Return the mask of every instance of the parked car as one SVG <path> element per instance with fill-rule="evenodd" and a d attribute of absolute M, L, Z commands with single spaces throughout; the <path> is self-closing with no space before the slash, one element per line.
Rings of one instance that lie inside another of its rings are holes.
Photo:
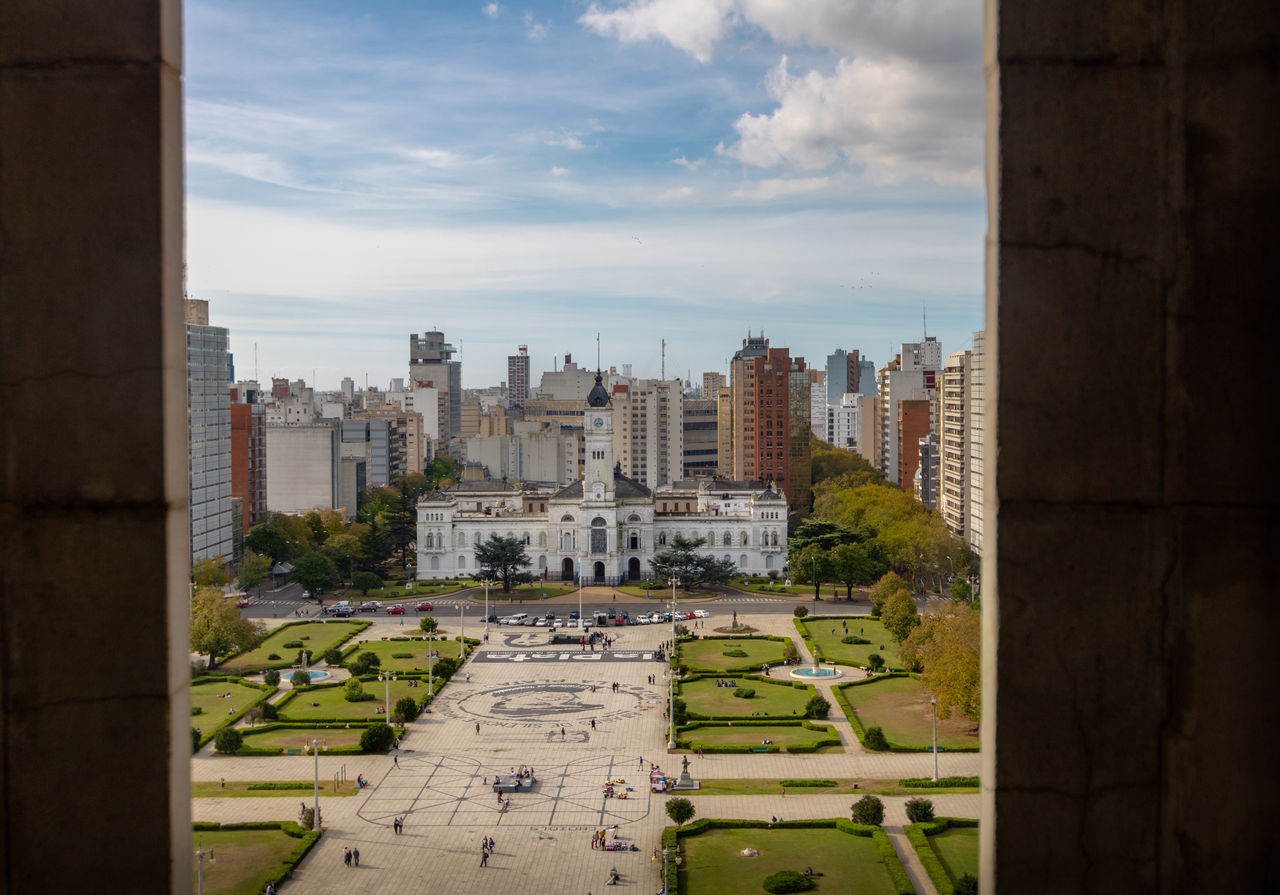
<path fill-rule="evenodd" d="M 545 614 L 545 619 L 553 619 L 556 617 L 556 613 L 552 610 L 548 610 Z"/>
<path fill-rule="evenodd" d="M 572 610 L 569 615 L 569 618 L 575 620 L 579 618 L 579 614 L 577 610 Z"/>
<path fill-rule="evenodd" d="M 536 626 L 544 627 L 548 625 L 548 619 L 544 618 L 536 619 Z"/>
<path fill-rule="evenodd" d="M 487 622 L 492 623 L 499 623 L 499 617 L 495 614 L 490 614 L 487 618 Z M 425 604 L 429 607 L 430 604 Z"/>
<path fill-rule="evenodd" d="M 403 615 L 405 612 L 405 606 L 398 604 L 387 607 L 387 614 L 392 615 Z"/>
<path fill-rule="evenodd" d="M 304 590 L 302 595 L 302 599 L 306 600 L 312 598 L 312 594 L 308 591 Z"/>
<path fill-rule="evenodd" d="M 428 601 L 424 601 L 419 603 L 414 607 L 418 611 L 433 611 L 433 604 Z"/>
<path fill-rule="evenodd" d="M 363 612 L 375 612 L 381 609 L 383 605 L 378 601 L 370 601 L 361 604 L 358 608 L 358 611 Z"/>
<path fill-rule="evenodd" d="M 328 611 L 328 614 L 334 617 L 346 618 L 350 617 L 354 614 L 354 610 L 349 606 L 344 607 L 336 607 Z"/>
<path fill-rule="evenodd" d="M 563 628 L 565 625 L 565 620 L 557 618 L 553 620 L 553 626 L 556 628 Z"/>
<path fill-rule="evenodd" d="M 695 617 L 700 618 L 709 618 L 710 614 L 708 610 L 702 609 L 698 609 L 694 611 Z"/>

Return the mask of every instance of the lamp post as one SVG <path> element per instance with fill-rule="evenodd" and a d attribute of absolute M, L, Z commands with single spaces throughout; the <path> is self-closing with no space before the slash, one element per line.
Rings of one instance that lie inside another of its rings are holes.
<path fill-rule="evenodd" d="M 212 848 L 208 851 L 203 850 L 202 844 L 199 844 L 195 853 L 198 861 L 197 895 L 203 895 L 203 859 L 205 855 L 209 855 L 211 863 L 213 859 L 213 853 Z"/>
<path fill-rule="evenodd" d="M 579 601 L 578 620 L 578 627 L 581 634 L 583 622 L 583 587 L 582 564 L 580 559 L 578 565 Z"/>
<path fill-rule="evenodd" d="M 933 779 L 936 784 L 939 780 L 938 761 L 937 738 L 937 700 L 935 696 L 931 696 L 930 702 L 931 702 L 933 718 L 933 738 L 934 772 Z"/>
<path fill-rule="evenodd" d="M 390 682 L 395 679 L 396 675 L 391 671 L 379 672 L 379 679 L 384 680 L 386 691 L 385 713 L 389 721 L 390 718 L 389 691 Z"/>
<path fill-rule="evenodd" d="M 429 702 L 433 697 L 433 674 L 434 652 L 433 645 L 434 629 L 429 631 L 428 674 L 429 678 L 428 687 Z"/>
<path fill-rule="evenodd" d="M 459 602 L 460 626 L 460 664 L 465 661 L 466 657 L 465 630 L 465 608 L 464 604 Z"/>
<path fill-rule="evenodd" d="M 820 586 L 818 579 L 816 568 L 816 553 L 811 557 L 813 568 L 814 592 L 814 614 L 817 614 L 819 595 L 819 590 Z"/>
<path fill-rule="evenodd" d="M 312 748 L 314 763 L 313 828 L 313 831 L 320 832 L 320 815 L 318 781 L 318 758 L 320 743 L 320 739 L 312 738 Z"/>
<path fill-rule="evenodd" d="M 484 581 L 485 593 L 485 619 L 484 632 L 487 637 L 489 630 L 489 592 L 490 580 L 486 577 Z"/>
<path fill-rule="evenodd" d="M 669 662 L 670 692 L 670 733 L 668 745 L 668 750 L 676 749 L 675 734 L 674 697 L 674 686 L 676 670 L 674 664 L 674 650 L 676 642 L 676 619 L 677 603 L 676 590 L 678 579 L 673 575 L 672 580 L 672 636 Z"/>

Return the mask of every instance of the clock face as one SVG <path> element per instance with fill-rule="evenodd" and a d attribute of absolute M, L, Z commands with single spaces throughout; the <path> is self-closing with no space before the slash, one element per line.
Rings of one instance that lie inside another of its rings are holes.
<path fill-rule="evenodd" d="M 604 422 L 603 417 L 597 417 L 593 419 L 593 427 L 599 428 L 603 426 Z"/>

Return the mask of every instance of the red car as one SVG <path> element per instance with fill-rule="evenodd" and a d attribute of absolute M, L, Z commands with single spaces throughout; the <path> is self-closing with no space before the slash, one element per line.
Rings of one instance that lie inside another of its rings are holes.
<path fill-rule="evenodd" d="M 418 611 L 433 611 L 433 603 L 425 601 L 416 605 L 415 609 Z"/>
<path fill-rule="evenodd" d="M 393 615 L 402 615 L 405 613 L 405 609 L 403 605 L 398 604 L 387 607 L 387 613 Z"/>

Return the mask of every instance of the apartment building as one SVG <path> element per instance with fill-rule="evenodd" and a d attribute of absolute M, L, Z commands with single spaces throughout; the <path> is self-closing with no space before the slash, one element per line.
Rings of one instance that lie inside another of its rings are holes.
<path fill-rule="evenodd" d="M 229 384 L 232 380 L 230 362 L 228 329 L 209 325 L 208 301 L 185 299 L 188 478 L 188 488 L 191 561 L 220 558 L 230 563 L 235 560 L 233 538 L 239 520 L 234 518 L 232 504 L 232 479 L 231 418 Z"/>
<path fill-rule="evenodd" d="M 972 350 L 949 353 L 944 367 L 941 402 L 941 465 L 939 483 L 938 507 L 949 530 L 960 539 L 968 541 L 971 433 L 969 428 L 970 422 L 972 370 Z"/>

